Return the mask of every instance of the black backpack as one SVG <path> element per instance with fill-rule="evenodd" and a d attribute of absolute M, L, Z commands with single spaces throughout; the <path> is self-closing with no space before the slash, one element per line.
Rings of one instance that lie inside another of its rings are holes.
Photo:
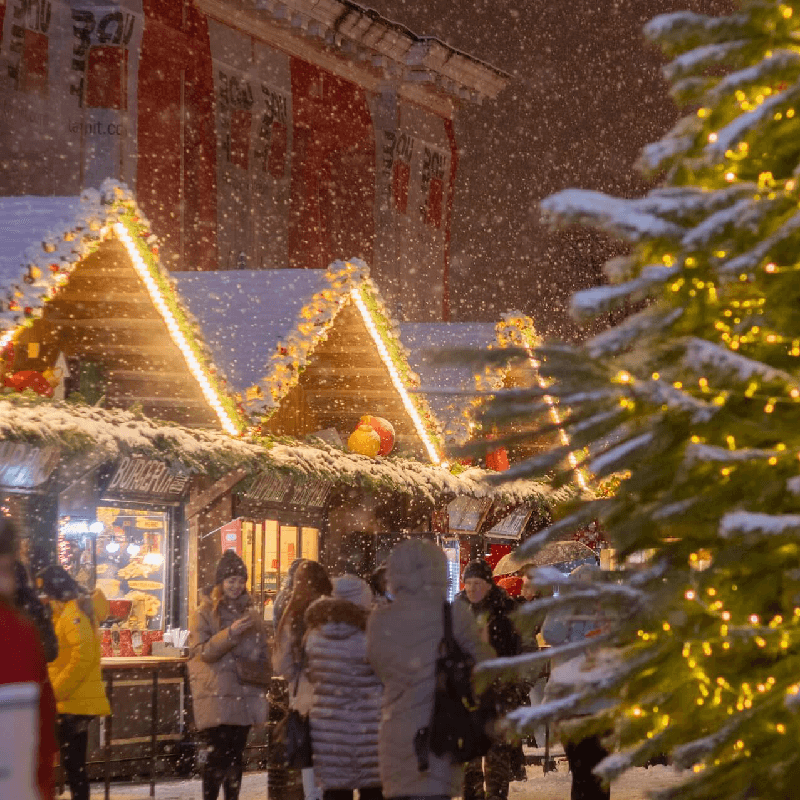
<path fill-rule="evenodd" d="M 486 754 L 492 743 L 489 730 L 494 718 L 494 712 L 490 704 L 476 702 L 471 683 L 474 659 L 460 647 L 453 634 L 451 604 L 444 603 L 444 635 L 441 641 L 435 668 L 435 686 L 433 712 L 430 725 L 419 730 L 414 738 L 419 771 L 426 771 L 429 765 L 428 752 L 432 752 L 439 757 L 449 756 L 452 763 L 465 763 Z"/>

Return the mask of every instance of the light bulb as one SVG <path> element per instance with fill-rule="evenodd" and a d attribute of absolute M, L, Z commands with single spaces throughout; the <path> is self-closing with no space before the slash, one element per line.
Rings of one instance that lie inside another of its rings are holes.
<path fill-rule="evenodd" d="M 159 566 L 163 564 L 164 558 L 160 553 L 150 552 L 145 555 L 143 559 L 143 563 L 148 565 Z"/>
<path fill-rule="evenodd" d="M 106 544 L 106 548 L 107 552 L 112 553 L 117 553 L 120 549 L 120 544 L 116 540 L 112 540 Z"/>
<path fill-rule="evenodd" d="M 127 548 L 127 553 L 131 556 L 137 556 L 141 549 L 141 545 L 130 543 Z"/>

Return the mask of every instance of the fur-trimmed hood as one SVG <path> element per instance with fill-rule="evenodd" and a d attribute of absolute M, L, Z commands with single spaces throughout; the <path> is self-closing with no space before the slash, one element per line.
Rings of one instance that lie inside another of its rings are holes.
<path fill-rule="evenodd" d="M 306 612 L 305 617 L 308 630 L 332 623 L 345 624 L 362 631 L 366 631 L 366 626 L 369 615 L 369 610 L 343 599 L 332 597 L 322 597 L 310 605 Z"/>

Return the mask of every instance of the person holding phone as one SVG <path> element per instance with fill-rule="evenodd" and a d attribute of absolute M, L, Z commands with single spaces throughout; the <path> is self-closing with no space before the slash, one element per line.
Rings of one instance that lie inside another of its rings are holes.
<path fill-rule="evenodd" d="M 265 625 L 253 607 L 251 595 L 246 591 L 247 569 L 241 558 L 231 549 L 224 553 L 217 566 L 214 588 L 194 614 L 190 626 L 190 652 L 189 673 L 196 727 L 204 733 L 208 747 L 207 758 L 203 771 L 203 800 L 217 800 L 220 787 L 224 784 L 225 800 L 238 800 L 243 770 L 243 755 L 251 726 L 265 725 L 267 718 L 267 690 L 271 676 L 271 664 Z"/>

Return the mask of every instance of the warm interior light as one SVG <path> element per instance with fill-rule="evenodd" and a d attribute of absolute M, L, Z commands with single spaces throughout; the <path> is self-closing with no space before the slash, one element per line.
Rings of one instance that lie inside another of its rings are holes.
<path fill-rule="evenodd" d="M 143 558 L 143 563 L 147 565 L 160 566 L 164 561 L 164 557 L 159 553 L 155 552 L 151 552 L 146 554 Z"/>
<path fill-rule="evenodd" d="M 209 379 L 202 365 L 196 356 L 170 308 L 166 302 L 159 286 L 138 251 L 135 242 L 123 224 L 119 222 L 114 224 L 115 232 L 125 247 L 137 273 L 147 289 L 153 303 L 159 312 L 166 325 L 171 337 L 180 350 L 193 376 L 199 385 L 205 398 L 217 415 L 224 430 L 232 436 L 238 436 L 240 432 L 237 424 L 228 414 L 219 395 Z"/>
<path fill-rule="evenodd" d="M 432 463 L 437 465 L 441 464 L 441 459 L 410 396 L 406 390 L 401 377 L 375 324 L 358 288 L 354 288 L 351 292 L 351 296 L 358 309 L 382 359 L 389 372 L 392 381 L 400 396 L 404 406 L 411 419 Z"/>
<path fill-rule="evenodd" d="M 107 552 L 112 553 L 117 553 L 120 549 L 120 544 L 116 540 L 112 538 L 112 540 L 107 543 L 105 548 Z"/>
<path fill-rule="evenodd" d="M 134 556 L 138 555 L 141 549 L 141 545 L 130 543 L 127 547 L 127 552 L 130 556 Z"/>

